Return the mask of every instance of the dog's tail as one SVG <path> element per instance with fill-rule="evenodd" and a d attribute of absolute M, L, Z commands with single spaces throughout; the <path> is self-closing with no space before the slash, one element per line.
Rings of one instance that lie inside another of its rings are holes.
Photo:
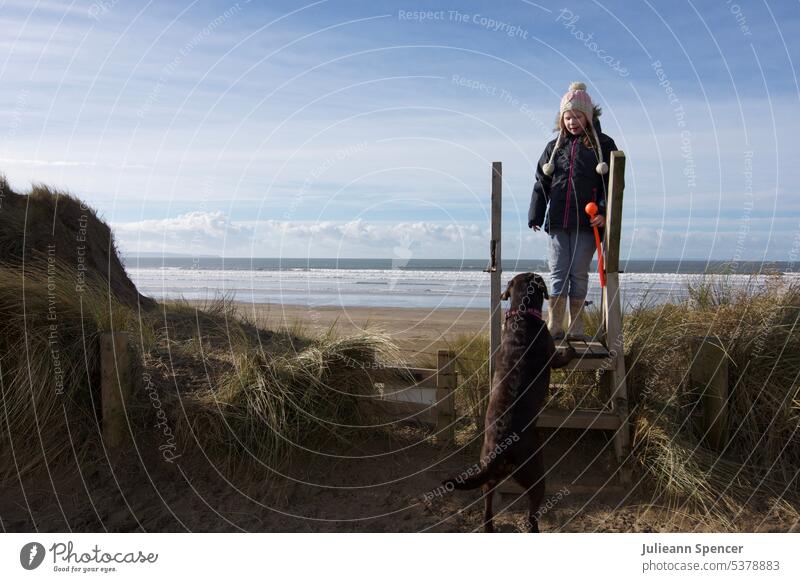
<path fill-rule="evenodd" d="M 478 471 L 474 473 L 470 470 L 466 470 L 456 477 L 445 480 L 442 484 L 446 491 L 457 490 L 468 490 L 475 489 L 485 484 L 495 476 L 497 469 L 502 461 L 499 457 L 495 457 L 487 464 L 481 467 Z"/>

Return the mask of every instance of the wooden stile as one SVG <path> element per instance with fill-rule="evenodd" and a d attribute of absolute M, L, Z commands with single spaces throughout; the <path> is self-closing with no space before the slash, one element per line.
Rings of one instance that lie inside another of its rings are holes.
<path fill-rule="evenodd" d="M 619 261 L 625 166 L 626 159 L 623 151 L 613 151 L 611 155 L 609 189 L 606 210 L 606 223 L 604 245 L 606 276 L 606 286 L 603 290 L 603 343 L 569 341 L 579 355 L 565 369 L 580 372 L 603 371 L 604 382 L 609 386 L 610 410 L 564 410 L 546 407 L 540 415 L 536 426 L 543 428 L 566 429 L 593 429 L 614 431 L 614 447 L 620 483 L 627 486 L 631 481 L 629 416 L 625 366 L 619 274 Z M 499 487 L 500 492 L 516 494 L 522 491 L 509 480 Z"/>

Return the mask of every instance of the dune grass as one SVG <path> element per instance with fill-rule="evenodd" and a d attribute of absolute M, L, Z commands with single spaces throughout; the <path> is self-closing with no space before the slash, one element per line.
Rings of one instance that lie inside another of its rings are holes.
<path fill-rule="evenodd" d="M 391 343 L 379 333 L 364 332 L 339 338 L 332 329 L 317 337 L 298 338 L 286 330 L 267 330 L 254 325 L 228 297 L 198 304 L 175 300 L 146 313 L 121 304 L 101 281 L 88 280 L 77 294 L 75 271 L 55 261 L 43 266 L 29 266 L 24 272 L 15 266 L 0 269 L 0 474 L 11 477 L 77 460 L 78 464 L 100 456 L 100 401 L 99 336 L 105 331 L 129 331 L 135 366 L 131 423 L 135 438 L 152 438 L 153 410 L 142 387 L 145 375 L 155 383 L 157 396 L 183 449 L 200 449 L 214 463 L 229 469 L 284 468 L 298 451 L 349 438 L 358 433 L 357 426 L 364 421 L 359 399 L 373 396 L 374 363 L 378 357 L 392 362 L 398 358 Z"/>
<path fill-rule="evenodd" d="M 47 466 L 55 460 L 65 457 L 82 459 L 98 433 L 99 334 L 110 329 L 133 331 L 134 315 L 132 310 L 116 301 L 99 282 L 83 286 L 81 292 L 76 292 L 75 272 L 55 261 L 45 266 L 30 266 L 24 277 L 19 269 L 0 266 L 0 394 L 3 400 L 0 415 L 0 472 L 6 475 L 24 473 L 31 469 Z"/>
<path fill-rule="evenodd" d="M 784 503 L 797 509 L 800 497 L 800 285 L 775 274 L 762 281 L 752 276 L 747 285 L 735 285 L 725 277 L 702 278 L 688 289 L 688 301 L 678 304 L 655 305 L 646 300 L 625 314 L 623 322 L 628 386 L 634 435 L 633 456 L 646 478 L 672 502 L 689 501 L 730 528 L 738 511 L 749 505 Z M 701 422 L 700 393 L 689 385 L 688 373 L 693 357 L 692 338 L 718 338 L 729 357 L 729 442 L 722 452 L 706 448 Z M 458 355 L 459 385 L 455 396 L 458 416 L 478 419 L 484 410 L 489 388 L 488 367 L 488 334 L 462 335 L 448 345 Z M 554 371 L 548 404 L 566 409 L 584 408 L 599 409 L 607 404 L 605 394 L 597 387 L 586 390 L 586 374 Z M 591 333 L 601 323 L 598 309 L 588 312 L 587 330 Z"/>
<path fill-rule="evenodd" d="M 635 454 L 642 467 L 666 493 L 689 497 L 708 511 L 728 515 L 744 505 L 766 499 L 800 499 L 800 433 L 800 328 L 800 286 L 775 275 L 760 287 L 755 277 L 743 288 L 724 283 L 705 281 L 689 289 L 690 300 L 684 304 L 637 310 L 626 317 L 626 359 L 630 371 L 629 384 L 637 409 Z M 717 338 L 729 356 L 729 442 L 722 452 L 708 451 L 703 442 L 703 431 L 696 419 L 701 413 L 698 393 L 689 386 L 688 371 L 693 355 L 689 338 Z"/>
<path fill-rule="evenodd" d="M 192 394 L 186 404 L 190 412 L 186 420 L 192 424 L 180 431 L 185 438 L 199 438 L 205 451 L 224 461 L 228 470 L 245 467 L 251 470 L 279 470 L 288 465 L 294 454 L 307 450 L 333 452 L 331 445 L 365 433 L 359 427 L 369 422 L 361 405 L 362 399 L 374 397 L 374 378 L 369 365 L 378 357 L 391 358 L 394 354 L 392 345 L 383 335 L 362 333 L 351 337 L 340 338 L 325 336 L 313 339 L 301 352 L 272 355 L 263 350 L 237 353 L 233 369 L 219 377 L 215 387 Z"/>

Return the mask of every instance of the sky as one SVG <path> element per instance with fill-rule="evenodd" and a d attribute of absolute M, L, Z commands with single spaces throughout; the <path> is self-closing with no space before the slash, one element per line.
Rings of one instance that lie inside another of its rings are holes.
<path fill-rule="evenodd" d="M 537 160 L 550 138 L 561 97 L 572 81 L 584 81 L 594 102 L 603 108 L 602 128 L 627 155 L 621 256 L 634 259 L 797 260 L 800 253 L 799 139 L 800 131 L 800 5 L 797 1 L 631 2 L 573 2 L 546 5 L 524 0 L 492 2 L 401 2 L 321 0 L 316 2 L 63 0 L 0 1 L 0 170 L 17 192 L 41 182 L 83 198 L 111 225 L 124 253 L 161 252 L 238 257 L 322 257 L 485 258 L 489 249 L 491 163 L 503 162 L 503 258 L 542 259 L 547 256 L 547 235 L 527 229 L 527 213 Z"/>

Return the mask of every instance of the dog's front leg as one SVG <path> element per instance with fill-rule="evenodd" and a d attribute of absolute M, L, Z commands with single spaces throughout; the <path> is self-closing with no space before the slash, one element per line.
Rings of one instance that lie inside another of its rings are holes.
<path fill-rule="evenodd" d="M 482 486 L 482 491 L 484 495 L 485 506 L 484 513 L 484 533 L 494 533 L 493 520 L 493 503 L 495 483 L 491 482 Z"/>

